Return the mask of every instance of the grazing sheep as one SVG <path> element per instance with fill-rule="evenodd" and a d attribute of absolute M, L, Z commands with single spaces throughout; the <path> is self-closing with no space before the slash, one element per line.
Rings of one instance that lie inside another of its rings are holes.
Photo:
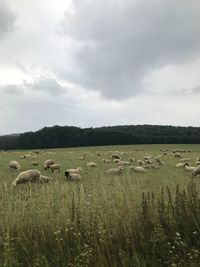
<path fill-rule="evenodd" d="M 130 156 L 129 160 L 131 163 L 135 162 L 135 159 L 131 157 Z"/>
<path fill-rule="evenodd" d="M 146 169 L 159 169 L 159 166 L 154 164 L 150 164 L 148 165 L 147 165 L 142 166 Z"/>
<path fill-rule="evenodd" d="M 114 158 L 113 161 L 115 163 L 119 163 L 120 161 L 120 159 L 118 159 Z"/>
<path fill-rule="evenodd" d="M 196 167 L 192 172 L 192 176 L 195 176 L 200 174 L 200 166 Z"/>
<path fill-rule="evenodd" d="M 197 168 L 196 167 L 192 167 L 188 165 L 190 164 L 186 163 L 185 164 L 184 169 L 187 171 L 193 171 Z"/>
<path fill-rule="evenodd" d="M 34 166 L 37 166 L 38 164 L 38 162 L 34 162 L 36 161 L 30 163 Z"/>
<path fill-rule="evenodd" d="M 163 161 L 159 158 L 155 161 L 160 165 L 165 165 L 165 162 Z"/>
<path fill-rule="evenodd" d="M 144 165 L 145 164 L 144 161 L 140 160 L 139 160 L 136 162 L 140 165 Z"/>
<path fill-rule="evenodd" d="M 183 158 L 178 161 L 182 162 L 186 162 L 191 161 L 191 158 Z"/>
<path fill-rule="evenodd" d="M 80 174 L 75 172 L 73 172 L 65 171 L 65 174 L 64 174 L 67 180 L 74 181 L 78 181 L 82 180 L 82 178 Z"/>
<path fill-rule="evenodd" d="M 145 173 L 146 172 L 145 168 L 144 168 L 140 166 L 136 167 L 132 166 L 128 168 L 130 169 L 128 170 L 133 171 L 139 173 Z"/>
<path fill-rule="evenodd" d="M 111 159 L 107 159 L 103 158 L 102 161 L 104 163 L 112 163 L 112 160 Z"/>
<path fill-rule="evenodd" d="M 51 164 L 53 165 L 49 165 L 49 170 L 50 168 L 52 173 L 55 171 L 53 170 L 58 170 L 59 173 L 60 171 L 60 166 L 62 165 L 58 164 Z"/>
<path fill-rule="evenodd" d="M 176 163 L 176 168 L 184 168 L 186 163 L 178 163 L 177 165 Z"/>
<path fill-rule="evenodd" d="M 80 167 L 75 168 L 77 169 L 67 169 L 66 171 L 70 173 L 78 173 L 82 172 L 82 168 Z"/>
<path fill-rule="evenodd" d="M 44 164 L 44 168 L 46 171 L 49 167 L 49 166 L 54 164 L 55 163 L 54 160 L 50 159 L 49 159 L 45 161 Z"/>
<path fill-rule="evenodd" d="M 39 181 L 40 177 L 40 171 L 39 171 L 35 169 L 31 170 L 29 170 L 21 172 L 17 177 L 12 184 L 12 185 L 17 186 L 15 185 L 20 184 L 29 183 L 27 182 L 35 183 Z"/>
<path fill-rule="evenodd" d="M 26 158 L 26 155 L 22 155 L 18 158 L 22 159 Z"/>
<path fill-rule="evenodd" d="M 200 160 L 197 160 L 195 163 L 195 165 L 200 165 Z"/>
<path fill-rule="evenodd" d="M 177 153 L 175 153 L 174 156 L 176 158 L 182 158 L 181 154 Z"/>
<path fill-rule="evenodd" d="M 84 156 L 81 156 L 77 159 L 81 160 L 85 160 L 86 158 L 85 154 Z"/>
<path fill-rule="evenodd" d="M 97 164 L 93 162 L 89 162 L 85 165 L 88 167 L 97 167 Z"/>
<path fill-rule="evenodd" d="M 12 160 L 14 161 L 10 161 L 9 166 L 10 168 L 15 169 L 18 171 L 22 169 L 21 168 L 20 164 L 16 161 Z"/>
<path fill-rule="evenodd" d="M 128 161 L 119 161 L 118 164 L 119 165 L 123 166 L 126 165 L 130 165 L 130 162 Z"/>
<path fill-rule="evenodd" d="M 117 167 L 119 168 L 114 168 L 110 169 L 105 173 L 110 174 L 120 175 L 121 174 L 123 169 L 125 169 L 121 166 Z"/>
<path fill-rule="evenodd" d="M 121 158 L 119 154 L 117 153 L 113 153 L 111 156 L 112 159 L 119 159 L 120 161 Z"/>
<path fill-rule="evenodd" d="M 38 183 L 47 183 L 53 180 L 51 179 L 53 178 L 45 176 L 41 175 L 40 176 L 40 177 L 38 181 Z"/>

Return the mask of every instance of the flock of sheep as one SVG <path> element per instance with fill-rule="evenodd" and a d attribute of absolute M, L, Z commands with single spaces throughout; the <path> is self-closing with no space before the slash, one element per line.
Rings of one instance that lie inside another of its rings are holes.
<path fill-rule="evenodd" d="M 167 164 L 162 160 L 166 156 L 172 156 L 180 161 L 174 166 L 177 168 L 182 168 L 187 171 L 191 172 L 192 176 L 200 175 L 200 157 L 196 159 L 195 164 L 197 166 L 189 166 L 189 162 L 191 161 L 191 158 L 184 158 L 183 155 L 185 153 L 191 153 L 191 150 L 177 149 L 171 150 L 165 149 L 161 149 L 160 155 L 156 156 L 149 154 L 145 154 L 142 159 L 136 160 L 130 156 L 128 160 L 123 160 L 123 154 L 126 152 L 122 152 L 116 151 L 114 152 L 106 158 L 103 158 L 99 152 L 95 152 L 98 157 L 102 157 L 102 163 L 114 163 L 118 166 L 115 168 L 111 168 L 106 171 L 106 174 L 120 175 L 127 166 L 130 172 L 145 173 L 149 169 L 159 169 L 161 165 Z M 30 183 L 47 183 L 53 180 L 52 178 L 47 176 L 42 175 L 40 171 L 35 169 L 32 169 L 21 172 L 13 182 L 13 187 L 19 184 Z M 74 181 L 78 181 L 82 180 L 81 172 L 83 168 L 79 167 L 78 168 L 65 170 L 64 175 L 67 180 Z M 52 173 L 57 170 L 60 174 L 61 168 L 61 164 L 55 163 L 55 161 L 51 159 L 44 160 L 43 166 L 44 170 L 50 170 Z M 18 161 L 12 160 L 9 165 L 10 168 L 20 171 L 21 167 Z M 86 167 L 97 167 L 97 163 L 91 161 L 86 163 Z M 82 156 L 78 157 L 79 160 L 87 160 L 87 152 Z M 36 160 L 30 163 L 34 166 L 36 166 L 39 164 Z M 29 155 L 20 156 L 20 159 L 25 158 L 31 156 Z M 38 154 L 39 150 L 34 153 Z"/>

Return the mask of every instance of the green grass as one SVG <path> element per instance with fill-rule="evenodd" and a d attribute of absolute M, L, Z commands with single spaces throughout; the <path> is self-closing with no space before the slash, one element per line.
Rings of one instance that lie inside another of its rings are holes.
<path fill-rule="evenodd" d="M 182 157 L 191 157 L 191 166 L 200 155 L 200 145 L 140 145 L 136 146 L 119 146 L 63 149 L 40 151 L 36 158 L 19 159 L 20 155 L 28 154 L 35 155 L 32 151 L 14 151 L 0 152 L 0 266 L 98 266 L 102 267 L 113 266 L 198 266 L 199 254 L 199 245 L 192 233 L 196 231 L 199 238 L 199 218 L 196 214 L 199 210 L 200 205 L 198 196 L 193 196 L 190 191 L 182 193 L 191 181 L 191 173 L 174 167 L 179 160 L 169 155 L 162 157 L 166 164 L 155 170 L 147 170 L 145 174 L 129 173 L 127 166 L 122 175 L 114 176 L 105 173 L 109 168 L 116 167 L 115 163 L 102 163 L 102 157 L 107 158 L 116 150 L 123 152 L 122 158 L 127 161 L 129 157 L 142 160 L 145 153 L 156 156 L 161 153 L 159 148 L 183 148 L 187 150 L 192 149 L 192 153 L 184 153 Z M 17 175 L 17 171 L 9 169 L 9 160 L 19 160 L 23 170 L 36 168 L 43 174 L 53 177 L 53 181 L 48 184 L 32 184 L 22 185 L 12 188 L 11 184 Z M 67 182 L 64 177 L 65 169 L 82 167 L 83 182 Z M 43 161 L 50 158 L 54 159 L 57 163 L 61 163 L 61 173 L 52 173 L 43 170 Z M 93 161 L 98 164 L 98 168 L 86 168 L 87 161 Z M 197 176 L 194 180 L 196 193 L 200 187 L 200 180 Z M 165 244 L 181 243 L 173 250 Z M 78 159 L 83 153 L 87 153 L 86 161 Z M 39 166 L 33 167 L 30 161 L 39 161 Z M 175 235 L 177 231 L 181 232 L 181 240 Z M 176 210 L 179 215 L 175 216 L 172 210 Z M 97 156 L 96 152 L 101 153 L 101 157 Z M 177 194 L 177 184 L 180 186 Z M 160 192 L 164 189 L 163 196 Z M 147 192 L 153 192 L 153 196 Z M 193 209 L 195 199 L 196 205 Z M 185 261 L 181 262 L 184 257 Z"/>

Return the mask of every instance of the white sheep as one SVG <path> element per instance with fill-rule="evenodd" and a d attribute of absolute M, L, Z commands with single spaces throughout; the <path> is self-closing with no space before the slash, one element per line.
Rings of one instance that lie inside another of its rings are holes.
<path fill-rule="evenodd" d="M 102 161 L 104 163 L 112 163 L 112 160 L 111 159 L 107 159 L 103 158 Z"/>
<path fill-rule="evenodd" d="M 180 163 L 176 164 L 176 168 L 184 168 L 186 163 L 187 162 L 183 163 Z"/>
<path fill-rule="evenodd" d="M 146 169 L 159 169 L 159 166 L 155 164 L 150 164 L 148 165 L 147 165 L 142 166 Z"/>
<path fill-rule="evenodd" d="M 145 168 L 141 167 L 142 166 L 138 166 L 136 167 L 133 166 L 129 167 L 129 170 L 132 171 L 139 173 L 145 173 L 146 172 Z"/>
<path fill-rule="evenodd" d="M 9 166 L 10 168 L 15 169 L 18 171 L 22 169 L 21 168 L 20 164 L 16 161 L 12 160 L 11 162 L 10 160 Z"/>
<path fill-rule="evenodd" d="M 44 165 L 44 169 L 46 170 L 50 167 L 49 166 L 54 164 L 55 163 L 54 160 L 50 159 L 49 159 L 45 161 L 43 167 Z"/>
<path fill-rule="evenodd" d="M 119 154 L 117 153 L 113 153 L 111 156 L 112 159 L 119 159 L 120 161 L 121 158 Z"/>
<path fill-rule="evenodd" d="M 113 161 L 115 163 L 119 163 L 120 161 L 120 159 L 118 159 L 114 158 Z"/>
<path fill-rule="evenodd" d="M 123 169 L 125 169 L 121 166 L 117 167 L 119 168 L 112 168 L 110 169 L 105 173 L 109 174 L 113 174 L 117 175 L 121 174 Z"/>
<path fill-rule="evenodd" d="M 34 183 L 38 182 L 41 174 L 39 173 L 41 172 L 35 169 L 31 170 L 29 170 L 21 172 L 17 177 L 12 184 L 12 185 L 16 186 L 18 184 L 22 184 L 27 183 L 29 182 Z"/>
<path fill-rule="evenodd" d="M 53 165 L 49 165 L 49 170 L 50 168 L 52 173 L 55 171 L 53 170 L 58 170 L 56 171 L 60 172 L 60 166 L 62 165 L 58 164 L 51 164 Z"/>
<path fill-rule="evenodd" d="M 36 161 L 30 163 L 34 166 L 37 166 L 38 164 L 38 162 L 34 162 Z"/>
<path fill-rule="evenodd" d="M 130 156 L 129 160 L 131 163 L 135 162 L 135 159 L 131 157 Z"/>
<path fill-rule="evenodd" d="M 66 171 L 70 173 L 78 173 L 82 172 L 82 168 L 80 167 L 75 168 L 77 169 L 67 169 Z"/>
<path fill-rule="evenodd" d="M 200 175 L 200 166 L 199 166 L 195 168 L 192 172 L 192 176 Z"/>
<path fill-rule="evenodd" d="M 195 163 L 195 165 L 200 165 L 200 160 L 197 160 Z"/>
<path fill-rule="evenodd" d="M 74 181 L 78 181 L 82 180 L 82 176 L 78 173 L 74 172 L 65 171 L 65 176 L 67 180 Z"/>
<path fill-rule="evenodd" d="M 40 176 L 40 177 L 38 181 L 38 183 L 47 183 L 53 180 L 51 179 L 53 178 L 45 176 L 41 175 Z"/>
<path fill-rule="evenodd" d="M 119 161 L 118 164 L 119 165 L 123 166 L 126 165 L 130 165 L 130 162 L 128 161 Z"/>
<path fill-rule="evenodd" d="M 97 167 L 97 164 L 93 162 L 89 162 L 85 165 L 88 167 Z"/>
<path fill-rule="evenodd" d="M 183 158 L 179 160 L 179 161 L 184 163 L 192 160 L 190 159 L 192 158 Z"/>
<path fill-rule="evenodd" d="M 144 165 L 145 164 L 144 161 L 140 160 L 139 160 L 136 162 L 140 165 Z"/>
<path fill-rule="evenodd" d="M 187 171 L 191 171 L 191 172 L 195 170 L 196 168 L 197 167 L 192 167 L 188 165 L 190 164 L 186 163 L 185 164 L 184 169 Z"/>

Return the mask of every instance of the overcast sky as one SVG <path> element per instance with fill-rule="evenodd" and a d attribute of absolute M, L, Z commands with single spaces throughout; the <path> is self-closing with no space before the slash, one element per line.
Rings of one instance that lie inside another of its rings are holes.
<path fill-rule="evenodd" d="M 110 125 L 147 124 L 194 126 L 200 126 L 200 0 L 68 0 L 0 0 L 0 135 L 40 129 L 45 126 L 62 125 L 71 125 L 83 127 Z"/>

